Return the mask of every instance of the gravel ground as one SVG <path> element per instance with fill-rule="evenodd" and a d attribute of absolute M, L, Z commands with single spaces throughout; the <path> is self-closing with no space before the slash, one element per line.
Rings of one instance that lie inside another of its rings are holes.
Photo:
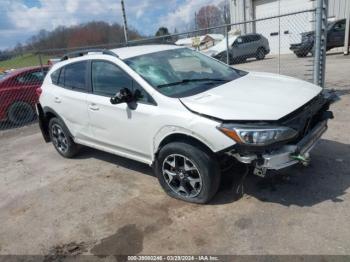
<path fill-rule="evenodd" d="M 0 132 L 0 254 L 30 254 L 34 255 L 81 254 L 109 255 L 120 254 L 318 254 L 350 254 L 350 229 L 349 225 L 350 209 L 350 135 L 349 88 L 350 58 L 335 54 L 327 57 L 327 86 L 336 88 L 343 99 L 332 107 L 336 117 L 329 125 L 329 130 L 313 151 L 311 166 L 306 168 L 298 166 L 284 170 L 269 179 L 250 176 L 246 179 L 244 196 L 238 199 L 232 188 L 237 184 L 237 176 L 226 176 L 222 184 L 220 191 L 209 205 L 194 205 L 172 199 L 165 195 L 149 167 L 139 163 L 92 149 L 84 149 L 76 159 L 64 159 L 58 155 L 51 144 L 45 144 L 36 125 Z M 306 79 L 305 72 L 311 58 L 297 59 L 293 56 L 284 56 L 281 65 L 282 71 Z M 249 70 L 276 71 L 276 58 L 272 57 L 263 61 L 245 63 L 236 67 Z"/>

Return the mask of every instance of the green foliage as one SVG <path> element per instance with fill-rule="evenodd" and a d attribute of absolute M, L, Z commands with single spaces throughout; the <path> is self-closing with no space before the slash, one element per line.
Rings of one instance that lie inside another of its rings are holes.
<path fill-rule="evenodd" d="M 0 61 L 0 69 L 6 69 L 4 70 L 10 69 L 14 69 L 31 66 L 36 66 L 40 65 L 38 56 L 32 53 L 27 53 L 22 55 L 16 56 L 10 59 L 2 61 Z M 43 64 L 47 64 L 48 59 L 52 58 L 51 57 L 46 55 L 42 55 L 42 60 Z"/>
<path fill-rule="evenodd" d="M 164 27 L 160 27 L 157 31 L 155 35 L 156 36 L 161 36 L 168 35 L 170 34 L 168 28 Z"/>

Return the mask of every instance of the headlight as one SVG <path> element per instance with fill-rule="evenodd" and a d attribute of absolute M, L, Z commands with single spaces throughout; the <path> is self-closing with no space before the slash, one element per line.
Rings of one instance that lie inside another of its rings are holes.
<path fill-rule="evenodd" d="M 238 143 L 242 144 L 251 145 L 255 145 L 259 146 L 272 144 L 281 141 L 288 140 L 296 136 L 298 132 L 293 129 L 286 127 L 265 127 L 243 126 L 228 124 L 224 124 L 220 126 L 219 125 L 218 129 Z"/>

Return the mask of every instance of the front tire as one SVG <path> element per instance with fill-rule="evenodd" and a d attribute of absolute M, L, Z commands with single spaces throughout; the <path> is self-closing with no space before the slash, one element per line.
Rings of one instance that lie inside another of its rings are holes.
<path fill-rule="evenodd" d="M 217 56 L 217 59 L 226 64 L 227 62 L 227 56 L 226 51 L 221 53 Z M 232 56 L 233 55 L 229 54 L 229 64 L 232 64 Z"/>
<path fill-rule="evenodd" d="M 261 60 L 265 59 L 266 53 L 264 48 L 259 48 L 256 53 L 256 55 L 255 55 L 257 60 Z"/>
<path fill-rule="evenodd" d="M 66 158 L 71 158 L 75 156 L 78 152 L 79 151 L 79 147 L 73 140 L 70 135 L 68 130 L 62 121 L 58 118 L 55 117 L 50 120 L 49 125 L 49 130 L 50 138 L 55 148 L 59 154 Z"/>
<path fill-rule="evenodd" d="M 210 201 L 216 193 L 218 189 L 221 175 L 219 165 L 215 155 L 207 150 L 199 148 L 187 143 L 181 142 L 174 142 L 166 145 L 159 152 L 155 165 L 155 172 L 161 185 L 166 193 L 170 196 L 187 202 L 204 204 Z"/>

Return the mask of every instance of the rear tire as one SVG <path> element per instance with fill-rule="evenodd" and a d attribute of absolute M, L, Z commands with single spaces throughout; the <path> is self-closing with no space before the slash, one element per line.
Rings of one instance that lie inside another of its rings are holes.
<path fill-rule="evenodd" d="M 71 158 L 75 156 L 78 152 L 79 151 L 79 147 L 72 139 L 68 130 L 62 121 L 58 118 L 54 117 L 49 122 L 49 130 L 50 138 L 55 148 L 59 154 L 66 158 Z"/>
<path fill-rule="evenodd" d="M 217 192 L 219 185 L 221 176 L 219 164 L 214 154 L 204 149 L 199 148 L 187 143 L 181 142 L 174 142 L 166 145 L 161 149 L 155 162 L 154 169 L 160 183 L 166 193 L 170 196 L 187 202 L 204 204 L 210 201 Z"/>
<path fill-rule="evenodd" d="M 12 124 L 17 125 L 25 124 L 30 122 L 34 120 L 35 114 L 33 107 L 29 104 L 25 102 L 15 102 L 9 107 L 8 112 L 8 119 Z"/>
<path fill-rule="evenodd" d="M 258 49 L 256 53 L 256 59 L 259 60 L 263 60 L 265 58 L 266 54 L 265 49 L 261 47 L 261 48 Z"/>
<path fill-rule="evenodd" d="M 300 58 L 305 57 L 306 57 L 308 53 L 296 53 L 296 56 Z"/>

